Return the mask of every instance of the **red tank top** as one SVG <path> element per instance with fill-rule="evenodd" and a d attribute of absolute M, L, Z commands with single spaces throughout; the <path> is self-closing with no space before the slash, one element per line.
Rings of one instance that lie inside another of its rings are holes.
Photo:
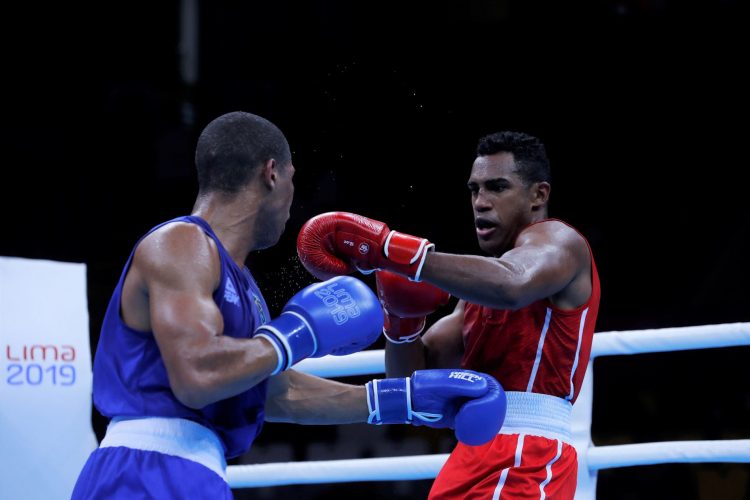
<path fill-rule="evenodd" d="M 465 349 L 461 365 L 466 368 L 491 374 L 498 380 L 506 391 L 519 391 L 546 394 L 563 398 L 573 403 L 578 395 L 588 363 L 600 299 L 600 287 L 598 274 L 591 249 L 586 240 L 591 257 L 592 289 L 589 301 L 574 310 L 562 310 L 556 307 L 547 299 L 543 299 L 517 310 L 498 310 L 470 303 L 466 304 L 464 312 L 463 335 Z"/>

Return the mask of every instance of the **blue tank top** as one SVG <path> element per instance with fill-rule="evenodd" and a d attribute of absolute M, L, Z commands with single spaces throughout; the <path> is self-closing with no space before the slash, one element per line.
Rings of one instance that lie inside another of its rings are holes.
<path fill-rule="evenodd" d="M 126 326 L 120 315 L 120 302 L 123 284 L 134 254 L 135 247 L 128 260 L 106 311 L 94 360 L 93 389 L 94 404 L 101 414 L 107 417 L 129 417 L 152 416 L 185 418 L 199 423 L 213 430 L 222 441 L 226 457 L 233 458 L 247 451 L 263 425 L 267 381 L 265 381 L 240 394 L 196 410 L 181 404 L 173 394 L 168 381 L 167 373 L 152 331 L 138 331 Z M 210 227 L 203 219 L 193 216 L 184 216 L 163 223 L 151 229 L 144 237 L 159 228 L 172 222 L 184 222 L 198 224 L 216 243 L 221 262 L 221 282 L 212 296 L 224 319 L 224 335 L 239 338 L 250 338 L 256 328 L 270 319 L 269 311 L 260 291 L 248 269 L 236 265 Z"/>

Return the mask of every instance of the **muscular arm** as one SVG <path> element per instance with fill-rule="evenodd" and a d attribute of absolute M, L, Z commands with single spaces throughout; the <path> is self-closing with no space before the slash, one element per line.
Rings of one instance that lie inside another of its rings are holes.
<path fill-rule="evenodd" d="M 121 307 L 123 317 L 130 325 L 153 331 L 166 367 L 171 387 L 178 400 L 189 407 L 199 408 L 245 391 L 266 378 L 276 366 L 276 355 L 269 342 L 261 339 L 237 339 L 223 335 L 223 322 L 221 314 L 212 297 L 220 277 L 220 262 L 214 243 L 197 226 L 190 224 L 170 224 L 142 241 L 135 255 L 124 289 Z M 140 303 L 138 291 L 146 300 Z"/>
<path fill-rule="evenodd" d="M 267 421 L 304 424 L 331 424 L 362 423 L 366 422 L 369 414 L 367 405 L 365 387 L 341 383 L 292 370 L 288 370 L 272 377 L 269 381 L 265 412 Z"/>
<path fill-rule="evenodd" d="M 455 296 L 470 302 L 498 309 L 518 309 L 538 300 L 550 297 L 559 307 L 572 308 L 586 302 L 590 293 L 590 280 L 588 271 L 590 264 L 588 248 L 582 237 L 570 227 L 556 221 L 545 221 L 531 226 L 521 232 L 514 247 L 498 258 L 440 253 L 432 253 L 427 257 L 422 274 L 422 279 L 442 288 Z"/>
<path fill-rule="evenodd" d="M 421 338 L 409 344 L 386 344 L 386 368 L 388 376 L 405 376 L 415 369 L 458 367 L 464 350 L 462 334 L 464 303 L 468 301 L 498 309 L 517 309 L 540 299 L 549 298 L 560 308 L 574 308 L 585 302 L 590 294 L 590 258 L 587 245 L 581 236 L 568 226 L 554 220 L 530 226 L 519 235 L 515 247 L 498 258 L 438 253 L 429 253 L 422 274 L 422 279 L 436 285 L 461 299 L 453 313 L 436 322 Z"/>
<path fill-rule="evenodd" d="M 386 373 L 387 377 L 400 377 L 409 376 L 414 370 L 429 368 L 449 368 L 458 367 L 463 353 L 462 326 L 465 301 L 461 300 L 450 315 L 445 316 L 433 324 L 421 337 L 410 343 L 398 344 L 386 342 L 386 353 L 385 357 Z"/>

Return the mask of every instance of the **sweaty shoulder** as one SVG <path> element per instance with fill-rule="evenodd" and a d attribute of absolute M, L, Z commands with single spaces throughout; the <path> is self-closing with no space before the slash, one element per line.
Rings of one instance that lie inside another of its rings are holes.
<path fill-rule="evenodd" d="M 138 245 L 123 285 L 121 301 L 121 315 L 127 325 L 139 331 L 151 330 L 150 307 L 150 299 L 158 299 L 174 292 L 178 293 L 192 291 L 209 296 L 218 285 L 220 277 L 220 264 L 215 243 L 195 224 L 175 222 L 163 226 L 143 238 Z"/>
<path fill-rule="evenodd" d="M 140 242 L 135 254 L 133 264 L 142 275 L 146 281 L 163 281 L 165 285 L 174 280 L 180 281 L 193 279 L 201 281 L 215 289 L 220 278 L 220 262 L 215 242 L 198 225 L 184 222 L 175 222 L 163 226 L 150 234 Z"/>
<path fill-rule="evenodd" d="M 570 225 L 560 220 L 554 219 L 547 219 L 532 224 L 523 229 L 519 235 L 516 242 L 516 246 L 527 244 L 552 245 L 565 248 L 577 255 L 587 263 L 590 259 L 590 252 L 586 241 L 579 231 Z"/>
<path fill-rule="evenodd" d="M 588 301 L 592 290 L 591 262 L 592 258 L 588 243 L 580 232 L 570 225 L 560 220 L 554 219 L 548 219 L 530 225 L 521 232 L 516 242 L 516 246 L 531 245 L 543 248 L 543 253 L 555 256 L 554 260 L 558 260 L 570 274 L 570 280 L 567 285 L 549 299 L 556 305 L 564 309 L 578 307 Z"/>

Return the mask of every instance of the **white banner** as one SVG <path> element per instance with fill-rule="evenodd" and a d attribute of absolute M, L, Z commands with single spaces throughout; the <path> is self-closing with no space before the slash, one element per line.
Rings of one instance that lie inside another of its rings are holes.
<path fill-rule="evenodd" d="M 76 479 L 88 456 L 98 445 L 91 425 L 92 375 L 86 288 L 86 265 L 82 264 L 0 257 L 0 399 L 0 498 L 34 500 L 69 499 Z"/>

